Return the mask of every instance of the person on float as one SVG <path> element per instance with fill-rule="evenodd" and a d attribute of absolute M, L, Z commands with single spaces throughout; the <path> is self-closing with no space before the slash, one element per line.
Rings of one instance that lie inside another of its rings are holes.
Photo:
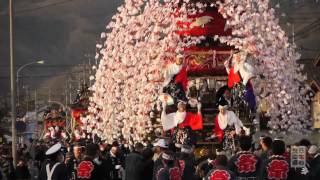
<path fill-rule="evenodd" d="M 203 129 L 203 122 L 201 112 L 201 105 L 198 101 L 197 106 L 198 111 L 196 113 L 188 112 L 186 110 L 186 103 L 182 101 L 178 103 L 178 110 L 174 113 L 166 114 L 166 103 L 163 103 L 163 110 L 161 116 L 161 120 L 163 127 L 164 131 L 173 130 L 174 138 L 173 140 L 176 145 L 176 146 L 187 145 L 194 145 L 196 140 L 193 131 Z"/>
<path fill-rule="evenodd" d="M 231 107 L 233 106 L 233 101 L 234 101 L 232 97 L 231 89 L 228 89 L 230 88 L 226 85 L 224 86 L 223 86 L 220 88 L 218 90 L 216 94 L 217 106 L 220 104 L 218 103 L 222 101 L 226 101 L 228 102 L 228 106 Z"/>
<path fill-rule="evenodd" d="M 62 146 L 59 142 L 48 149 L 45 154 L 48 158 L 49 160 L 42 168 L 40 172 L 38 180 L 67 180 L 68 178 L 67 169 L 64 163 L 64 156 L 61 150 L 62 148 Z"/>
<path fill-rule="evenodd" d="M 242 122 L 233 111 L 228 110 L 228 102 L 226 101 L 220 101 L 219 104 L 218 109 L 219 107 L 219 112 L 215 119 L 215 126 L 214 133 L 214 137 L 217 137 L 220 143 L 223 141 L 225 134 L 226 131 L 229 131 L 232 136 L 239 135 L 241 134 L 242 130 L 244 130 L 246 135 L 249 135 L 250 133 L 250 129 L 245 127 Z"/>
<path fill-rule="evenodd" d="M 235 155 L 230 158 L 228 165 L 228 169 L 235 173 L 237 179 L 257 179 L 259 175 L 260 171 L 260 162 L 259 158 L 250 151 L 250 150 L 252 146 L 252 142 L 251 137 L 247 136 L 242 136 L 239 138 L 239 142 L 241 151 L 238 151 Z"/>
<path fill-rule="evenodd" d="M 206 176 L 205 180 L 236 180 L 235 175 L 233 172 L 228 169 L 227 168 L 228 159 L 226 155 L 222 154 L 218 154 L 214 162 L 214 167 L 211 171 L 210 170 Z"/>
<path fill-rule="evenodd" d="M 181 128 L 187 127 L 187 126 L 191 127 L 192 130 L 199 130 L 203 128 L 203 122 L 201 112 L 201 103 L 196 101 L 196 105 L 191 105 L 193 106 L 197 106 L 198 111 L 196 113 L 188 112 L 186 111 L 186 107 L 187 103 L 182 101 L 180 101 L 177 106 L 177 111 L 173 113 L 167 114 L 166 111 L 166 103 L 162 103 L 163 107 L 161 115 L 161 120 L 163 127 L 164 131 L 167 131 L 173 128 L 178 126 Z"/>
<path fill-rule="evenodd" d="M 248 104 L 251 110 L 254 110 L 256 107 L 256 101 L 251 80 L 255 75 L 254 68 L 253 66 L 249 64 L 246 60 L 248 54 L 242 51 L 241 51 L 239 52 L 234 54 L 232 59 L 233 59 L 234 64 L 231 68 L 230 65 L 230 61 L 226 61 L 224 64 L 227 72 L 228 74 L 228 81 L 227 86 L 231 89 L 237 86 L 239 87 L 243 87 L 244 91 L 245 90 L 244 94 L 244 98 L 245 100 Z"/>
<path fill-rule="evenodd" d="M 187 75 L 186 66 L 183 65 L 183 55 L 179 54 L 178 54 L 175 60 L 175 62 L 168 64 L 165 71 L 165 79 L 163 85 L 163 93 L 166 95 L 170 95 L 173 99 L 175 104 L 179 101 L 187 101 L 186 93 L 188 84 L 188 80 Z"/>

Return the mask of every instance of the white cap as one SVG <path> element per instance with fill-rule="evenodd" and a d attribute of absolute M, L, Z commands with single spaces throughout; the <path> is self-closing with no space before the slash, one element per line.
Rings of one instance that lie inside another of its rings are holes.
<path fill-rule="evenodd" d="M 162 148 L 168 148 L 168 144 L 164 139 L 160 139 L 155 143 L 152 145 L 157 146 L 158 146 Z"/>
<path fill-rule="evenodd" d="M 62 147 L 61 143 L 58 143 L 56 144 L 51 147 L 46 151 L 45 155 L 48 155 L 46 156 L 54 154 L 59 151 Z"/>
<path fill-rule="evenodd" d="M 308 151 L 308 154 L 314 154 L 318 153 L 318 147 L 315 145 L 311 145 Z"/>

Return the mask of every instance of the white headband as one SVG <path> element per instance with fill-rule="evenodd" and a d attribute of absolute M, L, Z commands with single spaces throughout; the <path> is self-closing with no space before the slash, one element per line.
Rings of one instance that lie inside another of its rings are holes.
<path fill-rule="evenodd" d="M 220 109 L 224 109 L 228 108 L 228 105 L 223 105 L 225 106 L 219 105 L 218 108 Z"/>

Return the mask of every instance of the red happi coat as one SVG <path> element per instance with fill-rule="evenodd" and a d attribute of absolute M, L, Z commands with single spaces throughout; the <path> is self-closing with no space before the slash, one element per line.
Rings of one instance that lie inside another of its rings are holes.
<path fill-rule="evenodd" d="M 222 129 L 220 128 L 218 119 L 218 115 L 217 115 L 214 122 L 215 124 L 215 128 L 213 133 L 215 134 L 219 141 L 221 143 L 223 139 L 224 135 L 224 133 Z"/>
<path fill-rule="evenodd" d="M 199 130 L 203 129 L 203 121 L 201 113 L 195 113 L 187 112 L 185 120 L 181 123 L 179 124 L 179 128 L 190 127 L 191 127 L 192 130 Z"/>
<path fill-rule="evenodd" d="M 228 87 L 231 88 L 235 85 L 233 84 L 236 84 L 240 82 L 241 82 L 241 77 L 239 73 L 239 71 L 235 73 L 234 72 L 234 67 L 232 67 L 229 72 L 228 77 Z"/>
<path fill-rule="evenodd" d="M 188 83 L 188 79 L 187 75 L 186 66 L 183 66 L 182 68 L 176 76 L 175 79 L 175 83 L 177 84 L 181 83 L 182 86 L 184 91 L 188 90 L 187 89 Z"/>

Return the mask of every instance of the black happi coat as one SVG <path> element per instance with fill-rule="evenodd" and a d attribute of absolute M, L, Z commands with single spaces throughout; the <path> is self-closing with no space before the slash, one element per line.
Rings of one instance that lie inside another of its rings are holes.
<path fill-rule="evenodd" d="M 259 169 L 260 161 L 258 157 L 251 152 L 249 151 L 240 151 L 230 159 L 228 165 L 228 169 L 235 173 L 236 177 L 239 178 L 237 177 L 257 178 L 259 174 Z"/>
<path fill-rule="evenodd" d="M 189 127 L 181 128 L 177 127 L 174 129 L 173 136 L 173 143 L 176 144 L 186 145 L 191 146 L 195 144 L 196 144 L 196 136 L 192 129 Z"/>
<path fill-rule="evenodd" d="M 282 180 L 288 180 L 293 178 L 291 177 L 292 171 L 290 168 L 290 164 L 284 156 L 278 155 L 273 155 L 268 158 L 268 160 L 261 166 L 265 167 L 264 171 L 262 172 L 261 179 L 264 180 L 275 180 L 273 179 Z"/>
<path fill-rule="evenodd" d="M 236 180 L 234 173 L 226 168 L 222 166 L 218 166 L 214 167 L 211 171 L 210 170 L 206 176 L 205 180 L 217 179 L 218 180 Z"/>
<path fill-rule="evenodd" d="M 185 180 L 195 180 L 196 178 L 196 177 L 195 170 L 196 172 L 195 165 L 195 161 L 193 157 L 189 156 L 186 154 L 182 153 L 178 159 L 178 160 L 182 175 L 182 179 Z"/>
<path fill-rule="evenodd" d="M 167 86 L 163 87 L 163 93 L 167 93 L 167 94 L 171 95 L 174 100 L 174 104 L 178 103 L 180 101 L 185 101 L 185 102 L 189 99 L 187 99 L 185 91 L 183 90 L 183 86 L 179 83 L 175 83 L 175 79 L 176 75 L 175 75 Z"/>
<path fill-rule="evenodd" d="M 183 180 L 182 177 L 181 168 L 180 170 L 179 164 L 176 160 L 173 164 L 174 165 L 169 165 L 165 163 L 163 162 L 165 161 L 161 161 L 162 165 L 163 166 L 158 166 L 158 167 L 155 171 L 155 177 L 152 179 L 157 180 Z"/>
<path fill-rule="evenodd" d="M 100 170 L 99 165 L 94 162 L 91 158 L 85 157 L 79 164 L 77 168 L 77 178 L 81 180 L 99 180 L 104 178 L 100 177 L 102 173 L 101 172 L 101 168 Z"/>

